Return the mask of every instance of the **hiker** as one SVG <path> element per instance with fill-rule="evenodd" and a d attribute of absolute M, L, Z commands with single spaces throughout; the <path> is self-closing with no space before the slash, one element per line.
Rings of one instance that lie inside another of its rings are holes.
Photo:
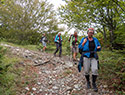
<path fill-rule="evenodd" d="M 46 47 L 46 44 L 48 41 L 46 37 L 46 34 L 44 32 L 43 35 L 41 38 L 40 42 L 42 42 L 43 48 L 42 50 L 45 51 Z"/>
<path fill-rule="evenodd" d="M 70 48 L 72 49 L 73 55 L 73 61 L 77 61 L 76 57 L 78 52 L 78 46 L 79 42 L 78 38 L 77 31 L 76 32 L 75 30 L 73 35 L 71 35 L 70 39 L 71 37 L 70 42 Z"/>
<path fill-rule="evenodd" d="M 98 58 L 97 51 L 100 51 L 101 50 L 101 46 L 97 38 L 93 37 L 94 31 L 94 29 L 93 28 L 89 28 L 87 32 L 88 36 L 87 37 L 83 37 L 81 40 L 80 44 L 79 45 L 79 49 L 83 50 L 82 51 L 82 55 L 84 63 L 83 65 L 84 67 L 84 73 L 87 83 L 87 89 L 90 89 L 91 88 L 90 79 L 90 68 L 92 72 L 92 83 L 93 89 L 96 93 L 98 91 L 97 84 L 96 86 L 96 81 L 98 74 Z M 81 61 L 82 61 L 82 60 L 80 57 Z"/>
<path fill-rule="evenodd" d="M 54 52 L 54 56 L 56 56 L 56 53 L 59 51 L 57 50 L 61 50 L 59 52 L 59 57 L 61 57 L 62 49 L 62 40 L 61 33 L 59 33 L 55 36 L 54 40 L 56 47 L 56 51 Z"/>

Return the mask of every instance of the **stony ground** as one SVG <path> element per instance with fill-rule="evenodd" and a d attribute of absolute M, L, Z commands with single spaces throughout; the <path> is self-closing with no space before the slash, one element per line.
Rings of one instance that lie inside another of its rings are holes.
<path fill-rule="evenodd" d="M 80 73 L 78 72 L 77 67 L 73 62 L 69 61 L 69 57 L 68 56 L 64 56 L 60 58 L 58 57 L 54 57 L 52 56 L 54 55 L 41 52 L 28 50 L 22 48 L 16 47 L 11 46 L 6 44 L 0 44 L 3 46 L 7 47 L 11 50 L 12 54 L 14 54 L 27 60 L 26 62 L 20 62 L 20 64 L 24 65 L 24 69 L 26 65 L 30 65 L 32 66 L 31 70 L 34 69 L 33 72 L 29 72 L 30 74 L 35 73 L 36 75 L 35 79 L 34 77 L 35 82 L 33 84 L 29 84 L 24 87 L 20 93 L 20 95 L 116 95 L 107 89 L 107 85 L 103 85 L 102 87 L 101 83 L 98 83 L 99 89 L 99 90 L 97 93 L 92 90 L 93 89 L 87 90 L 86 87 L 85 79 L 83 76 L 83 71 Z"/>

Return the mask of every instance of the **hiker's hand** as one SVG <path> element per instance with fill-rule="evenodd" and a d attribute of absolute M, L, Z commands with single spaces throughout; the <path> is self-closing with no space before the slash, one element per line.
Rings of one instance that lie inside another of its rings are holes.
<path fill-rule="evenodd" d="M 69 47 L 72 49 L 72 46 Z"/>
<path fill-rule="evenodd" d="M 98 46 L 97 49 L 100 49 L 102 47 Z"/>
<path fill-rule="evenodd" d="M 83 47 L 84 45 L 87 41 L 87 39 L 85 38 L 82 44 Z"/>

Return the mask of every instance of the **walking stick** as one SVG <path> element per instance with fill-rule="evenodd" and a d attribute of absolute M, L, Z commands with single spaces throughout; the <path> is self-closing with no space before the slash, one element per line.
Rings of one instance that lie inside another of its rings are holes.
<path fill-rule="evenodd" d="M 72 48 L 70 48 L 70 61 L 72 61 Z"/>

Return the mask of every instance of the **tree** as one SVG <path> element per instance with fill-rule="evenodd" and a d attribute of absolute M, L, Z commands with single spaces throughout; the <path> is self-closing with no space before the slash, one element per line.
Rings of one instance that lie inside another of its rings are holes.
<path fill-rule="evenodd" d="M 70 1 L 66 0 L 67 4 L 66 5 L 61 7 L 60 10 L 60 14 L 62 18 L 62 21 L 68 25 L 69 26 L 77 28 L 81 30 L 83 30 L 87 28 L 88 27 L 92 26 L 94 24 L 98 29 L 104 36 L 104 37 L 106 41 L 106 30 L 110 31 L 111 38 L 110 42 L 113 47 L 114 47 L 115 41 L 114 39 L 116 38 L 115 31 L 117 30 L 117 26 L 124 22 L 125 19 L 124 8 L 125 3 L 124 0 L 106 0 L 108 1 L 102 0 L 72 0 Z"/>
<path fill-rule="evenodd" d="M 31 34 L 37 34 L 33 32 L 35 32 L 39 33 L 58 32 L 59 28 L 58 29 L 58 24 L 59 24 L 56 18 L 56 14 L 54 10 L 53 9 L 53 5 L 48 3 L 49 2 L 45 1 L 41 0 L 42 1 L 36 0 L 6 0 L 0 7 L 0 20 L 4 27 L 6 27 L 6 32 L 2 34 L 8 33 L 8 39 L 16 38 L 14 40 L 18 39 L 18 41 L 20 40 L 21 42 L 27 40 L 31 40 L 28 38 L 34 38 L 29 36 L 34 36 Z M 37 39 L 38 38 L 39 40 L 39 37 L 35 38 Z M 9 34 L 8 32 L 9 30 Z"/>

